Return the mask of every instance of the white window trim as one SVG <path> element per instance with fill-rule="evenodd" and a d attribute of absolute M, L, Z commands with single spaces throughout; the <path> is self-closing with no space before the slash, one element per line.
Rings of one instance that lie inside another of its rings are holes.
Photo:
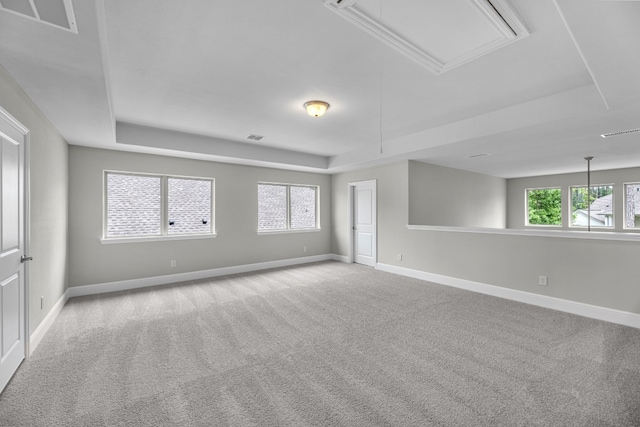
<path fill-rule="evenodd" d="M 186 234 L 166 236 L 133 237 L 121 237 L 101 238 L 100 241 L 103 244 L 139 243 L 165 241 L 188 240 L 217 238 L 217 233 L 205 234 L 193 234 Z"/>
<path fill-rule="evenodd" d="M 213 238 L 217 237 L 215 226 L 215 179 L 211 177 L 202 177 L 148 173 L 110 170 L 103 170 L 103 205 L 102 236 L 99 241 L 103 244 L 168 241 Z M 108 206 L 107 177 L 110 174 L 161 178 L 161 235 L 153 235 L 119 236 L 107 237 L 107 210 Z M 168 234 L 168 178 L 202 180 L 211 182 L 211 222 L 210 232 L 206 233 L 198 233 Z"/>
<path fill-rule="evenodd" d="M 601 184 L 595 184 L 591 183 L 589 187 L 603 187 L 608 186 L 612 187 L 613 191 L 612 196 L 612 225 L 608 226 L 597 226 L 591 225 L 591 230 L 616 230 L 615 223 L 616 223 L 615 218 L 616 188 L 615 184 L 611 183 Z M 573 207 L 572 200 L 572 188 L 585 188 L 588 186 L 584 184 L 579 184 L 577 185 L 570 185 L 568 188 L 568 227 L 575 230 L 586 230 L 590 227 L 581 225 L 573 225 L 572 222 Z"/>
<path fill-rule="evenodd" d="M 319 232 L 323 230 L 320 228 L 302 228 L 300 229 L 291 229 L 283 230 L 285 229 L 267 230 L 259 230 L 257 235 L 264 235 L 287 234 L 300 233 Z"/>
<path fill-rule="evenodd" d="M 544 228 L 563 228 L 563 218 L 564 216 L 562 212 L 564 208 L 562 201 L 562 187 L 556 186 L 554 187 L 544 187 L 526 188 L 525 191 L 524 201 L 525 207 L 525 227 Z M 561 223 L 557 225 L 555 224 L 529 224 L 528 199 L 528 192 L 538 190 L 554 190 L 556 189 L 560 190 L 561 194 Z"/>
<path fill-rule="evenodd" d="M 287 229 L 267 229 L 263 230 L 259 229 L 259 218 L 257 218 L 257 235 L 289 234 L 305 232 L 314 232 L 321 231 L 320 222 L 320 186 L 312 184 L 298 184 L 275 182 L 258 181 L 256 189 L 261 185 L 274 185 L 287 187 L 286 196 L 286 217 Z M 315 189 L 316 198 L 315 203 L 315 221 L 316 225 L 314 227 L 300 228 L 291 228 L 291 215 L 290 188 L 292 187 L 307 187 Z"/>

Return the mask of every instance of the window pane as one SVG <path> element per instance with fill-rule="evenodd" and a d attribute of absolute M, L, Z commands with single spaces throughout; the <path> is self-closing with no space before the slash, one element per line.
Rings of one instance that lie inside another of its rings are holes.
<path fill-rule="evenodd" d="M 640 183 L 634 183 L 632 184 L 625 184 L 625 228 L 640 228 Z"/>
<path fill-rule="evenodd" d="M 168 186 L 168 235 L 179 234 L 209 233 L 212 231 L 211 212 L 212 198 L 212 182 L 207 180 L 168 178 L 167 182 Z"/>
<path fill-rule="evenodd" d="M 107 237 L 161 235 L 161 179 L 157 177 L 115 174 L 107 174 Z"/>
<path fill-rule="evenodd" d="M 555 188 L 553 189 L 537 189 L 527 190 L 527 195 L 528 219 L 527 224 L 532 225 L 562 225 L 561 188 Z"/>
<path fill-rule="evenodd" d="M 291 210 L 291 229 L 308 228 L 316 228 L 316 187 L 290 186 Z"/>
<path fill-rule="evenodd" d="M 287 229 L 287 187 L 283 185 L 258 184 L 258 230 L 276 230 Z"/>
<path fill-rule="evenodd" d="M 587 194 L 587 187 L 571 187 L 572 209 L 572 217 L 571 226 L 578 226 L 605 227 L 611 227 L 614 225 L 613 220 L 613 186 L 607 185 L 602 186 L 590 186 L 590 190 Z M 590 208 L 590 218 L 589 215 L 589 206 Z"/>

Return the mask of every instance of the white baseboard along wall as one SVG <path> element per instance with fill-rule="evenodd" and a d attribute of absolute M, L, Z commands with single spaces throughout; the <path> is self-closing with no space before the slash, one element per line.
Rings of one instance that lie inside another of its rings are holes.
<path fill-rule="evenodd" d="M 376 269 L 387 272 L 423 280 L 430 282 L 458 288 L 533 305 L 587 317 L 636 328 L 640 328 L 640 315 L 633 313 L 552 297 L 467 280 L 416 270 L 404 268 L 386 264 L 378 263 Z"/>

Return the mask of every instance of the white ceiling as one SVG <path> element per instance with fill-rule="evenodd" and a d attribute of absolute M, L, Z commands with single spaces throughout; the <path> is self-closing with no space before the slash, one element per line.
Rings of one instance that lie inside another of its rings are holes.
<path fill-rule="evenodd" d="M 77 34 L 0 9 L 0 63 L 19 83 L 70 144 L 332 173 L 403 159 L 412 159 L 507 178 L 585 170 L 583 156 L 594 156 L 593 170 L 640 166 L 640 132 L 602 140 L 601 133 L 640 127 L 640 1 L 605 0 L 507 0 L 530 34 L 437 75 L 332 11 L 322 0 L 240 1 L 74 0 Z M 469 5 L 487 0 L 448 0 L 445 8 L 441 0 L 357 0 L 357 6 L 399 34 L 415 34 L 441 58 L 452 59 L 470 42 L 493 37 L 469 12 Z M 332 104 L 326 115 L 318 120 L 307 116 L 301 105 L 310 99 L 322 99 Z M 265 136 L 260 142 L 245 139 L 251 133 Z M 484 152 L 490 156 L 468 158 Z"/>

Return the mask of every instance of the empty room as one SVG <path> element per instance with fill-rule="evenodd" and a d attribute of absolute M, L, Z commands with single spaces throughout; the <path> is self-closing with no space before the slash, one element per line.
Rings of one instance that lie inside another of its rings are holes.
<path fill-rule="evenodd" d="M 262 1 L 0 0 L 0 426 L 640 426 L 640 167 L 640 0 L 306 0 Z"/>

